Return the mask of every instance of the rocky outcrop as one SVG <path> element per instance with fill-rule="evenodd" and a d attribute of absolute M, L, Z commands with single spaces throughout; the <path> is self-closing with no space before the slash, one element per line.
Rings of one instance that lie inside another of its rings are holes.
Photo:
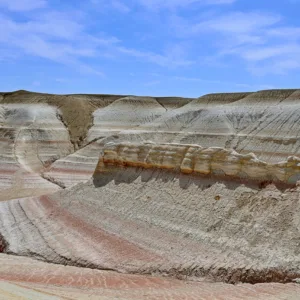
<path fill-rule="evenodd" d="M 226 176 L 228 180 L 238 178 L 244 180 L 254 180 L 264 182 L 280 182 L 288 184 L 296 184 L 300 177 L 300 158 L 292 156 L 288 157 L 286 161 L 272 164 L 260 160 L 252 153 L 245 155 L 240 154 L 235 151 L 229 150 L 222 148 L 206 148 L 196 145 L 168 144 L 161 144 L 145 143 L 141 144 L 127 143 L 116 144 L 114 143 L 109 143 L 104 147 L 103 156 L 95 172 L 101 172 L 102 161 L 105 165 L 110 164 L 120 166 L 165 169 L 181 172 L 185 174 L 193 174 Z"/>

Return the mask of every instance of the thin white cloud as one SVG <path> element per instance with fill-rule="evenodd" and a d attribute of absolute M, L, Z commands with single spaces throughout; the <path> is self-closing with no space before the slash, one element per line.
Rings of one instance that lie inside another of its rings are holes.
<path fill-rule="evenodd" d="M 111 37 L 94 37 L 85 32 L 85 27 L 77 17 L 73 14 L 54 12 L 56 11 L 50 11 L 42 14 L 39 14 L 28 21 L 19 21 L 0 15 L 0 26 L 2 30 L 0 32 L 0 47 L 5 48 L 17 53 L 21 51 L 25 54 L 39 57 L 60 63 L 70 65 L 82 71 L 101 75 L 102 73 L 85 64 L 82 59 L 98 55 L 98 47 L 107 47 L 115 43 L 118 43 L 118 39 Z"/>
<path fill-rule="evenodd" d="M 16 53 L 21 57 L 27 55 L 39 57 L 59 63 L 71 66 L 83 72 L 92 73 L 98 75 L 103 75 L 101 71 L 97 70 L 94 66 L 89 65 L 84 61 L 88 58 L 96 59 L 100 57 L 108 59 L 119 59 L 123 56 L 131 57 L 142 62 L 146 62 L 167 68 L 187 66 L 193 64 L 193 61 L 185 57 L 184 48 L 179 45 L 173 45 L 164 51 L 155 52 L 128 47 L 122 44 L 120 40 L 112 36 L 105 36 L 104 34 L 92 35 L 88 30 L 86 24 L 87 20 L 81 15 L 74 12 L 59 12 L 50 10 L 34 15 L 30 15 L 30 19 L 26 21 L 22 21 L 0 14 L 0 49 L 3 55 L 2 58 L 0 50 L 0 60 L 5 59 L 4 53 Z"/>
<path fill-rule="evenodd" d="M 212 80 L 195 77 L 194 77 L 176 76 L 171 78 L 178 81 L 196 82 L 199 82 L 213 84 L 225 84 L 236 85 L 242 87 L 240 86 L 247 87 L 251 87 L 247 84 L 243 83 L 234 83 L 226 81 L 218 80 Z"/>
<path fill-rule="evenodd" d="M 211 19 L 200 23 L 197 28 L 204 28 L 214 30 L 222 33 L 237 34 L 247 34 L 262 29 L 266 27 L 271 26 L 277 23 L 281 20 L 281 16 L 272 14 L 259 13 L 253 12 L 248 13 L 240 12 L 234 12 L 228 14 Z"/>
<path fill-rule="evenodd" d="M 214 48 L 214 53 L 210 54 L 220 61 L 225 61 L 228 55 L 244 60 L 247 69 L 255 75 L 259 75 L 271 73 L 282 74 L 294 70 L 299 69 L 299 65 L 298 61 L 300 56 L 300 27 L 282 25 L 285 21 L 280 15 L 260 12 L 231 12 L 196 21 L 188 21 L 177 16 L 171 18 L 171 25 L 179 38 L 199 39 L 203 36 L 212 43 L 209 45 Z M 211 35 L 214 40 L 209 40 Z M 218 39 L 218 43 L 214 42 Z"/>
<path fill-rule="evenodd" d="M 112 9 L 121 13 L 129 13 L 131 10 L 130 6 L 125 3 L 125 1 L 119 0 L 113 0 L 109 1 L 105 0 L 90 0 L 90 3 L 100 11 L 104 12 Z"/>
<path fill-rule="evenodd" d="M 29 11 L 42 8 L 46 6 L 47 5 L 47 1 L 45 0 L 0 0 L 0 6 L 12 11 Z"/>
<path fill-rule="evenodd" d="M 148 51 L 141 51 L 136 49 L 128 48 L 121 46 L 116 48 L 118 52 L 146 61 L 152 63 L 159 65 L 159 66 L 171 68 L 174 67 L 187 66 L 191 65 L 195 62 L 194 61 L 176 56 L 172 55 L 172 53 L 163 54 L 159 54 Z"/>
<path fill-rule="evenodd" d="M 225 35 L 233 35 L 238 37 L 243 36 L 241 37 L 256 38 L 255 34 L 259 31 L 278 23 L 281 19 L 281 16 L 277 15 L 252 12 L 248 13 L 240 12 L 225 13 L 227 14 L 213 16 L 197 22 L 189 21 L 183 18 L 179 17 L 175 15 L 170 19 L 171 25 L 177 34 L 182 37 L 186 36 L 189 37 L 194 37 L 197 35 L 207 33 L 217 33 Z"/>
<path fill-rule="evenodd" d="M 271 36 L 269 37 L 279 38 L 283 38 L 292 40 L 296 40 L 300 39 L 300 27 L 290 27 L 286 26 L 288 27 L 279 27 L 272 29 L 268 30 L 267 35 Z"/>
<path fill-rule="evenodd" d="M 260 84 L 254 85 L 256 84 L 240 83 L 232 82 L 224 80 L 212 80 L 201 78 L 194 77 L 174 76 L 176 77 L 172 77 L 172 79 L 177 81 L 196 82 L 204 83 L 208 84 L 223 85 L 234 87 L 238 89 L 256 90 L 265 89 L 270 89 L 275 88 L 271 85 L 265 84 Z"/>
<path fill-rule="evenodd" d="M 150 9 L 155 9 L 153 10 L 162 9 L 172 9 L 191 6 L 193 4 L 214 5 L 227 4 L 231 4 L 235 2 L 237 0 L 137 0 L 137 2 Z"/>
<path fill-rule="evenodd" d="M 263 47 L 258 47 L 247 49 L 240 51 L 241 56 L 247 60 L 257 62 L 276 57 L 280 56 L 284 56 L 295 55 L 299 57 L 300 53 L 300 44 L 282 44 L 275 46 L 275 45 Z"/>
<path fill-rule="evenodd" d="M 272 25 L 266 25 L 260 28 L 256 28 L 246 33 L 249 37 L 254 38 L 242 42 L 240 41 L 242 34 L 237 34 L 235 35 L 231 34 L 224 35 L 227 39 L 223 48 L 220 53 L 224 55 L 234 55 L 243 59 L 248 65 L 247 69 L 255 75 L 280 74 L 287 74 L 288 72 L 300 69 L 300 64 L 298 63 L 300 55 L 300 27 L 283 27 L 278 23 L 276 22 Z"/>
<path fill-rule="evenodd" d="M 282 58 L 270 61 L 262 62 L 259 64 L 255 64 L 251 66 L 248 67 L 249 71 L 255 75 L 258 76 L 263 76 L 271 74 L 284 75 L 285 75 L 292 71 L 300 69 L 300 64 L 298 59 L 291 59 L 282 57 Z"/>
<path fill-rule="evenodd" d="M 86 63 L 90 58 L 96 59 L 100 57 L 107 59 L 129 59 L 143 63 L 147 62 L 165 68 L 180 68 L 202 63 L 216 60 L 220 65 L 227 62 L 227 56 L 244 61 L 244 67 L 254 74 L 276 73 L 280 74 L 299 69 L 300 45 L 300 27 L 285 24 L 285 20 L 281 15 L 261 12 L 245 12 L 237 11 L 221 13 L 214 10 L 207 14 L 204 8 L 200 15 L 191 14 L 190 18 L 177 16 L 182 8 L 193 8 L 197 5 L 229 5 L 238 0 L 113 0 L 108 2 L 103 0 L 89 0 L 90 9 L 96 5 L 104 11 L 109 12 L 113 9 L 118 12 L 134 14 L 137 3 L 144 8 L 156 10 L 167 9 L 165 20 L 170 21 L 169 26 L 171 34 L 153 50 L 148 50 L 143 40 L 144 48 L 135 47 L 133 43 L 127 44 L 112 36 L 105 36 L 98 27 L 99 32 L 89 31 L 88 24 L 95 24 L 95 20 L 87 18 L 83 13 L 51 10 L 50 5 L 46 0 L 0 0 L 0 9 L 5 8 L 0 16 L 0 60 L 13 59 L 18 56 L 29 55 L 39 57 L 63 64 L 67 64 L 84 72 L 90 72 L 99 75 L 103 74 L 97 68 Z M 23 12 L 23 19 L 16 19 L 15 14 L 8 13 L 3 15 L 6 10 Z M 197 48 L 201 46 L 204 50 L 211 49 L 209 55 L 205 55 L 200 49 L 201 57 L 197 55 Z M 158 14 L 146 10 L 149 18 Z M 42 9 L 35 13 L 28 13 L 37 9 Z M 190 40 L 193 46 L 189 49 Z M 141 29 L 143 35 L 147 34 Z M 153 40 L 160 38 L 155 36 Z"/>
<path fill-rule="evenodd" d="M 114 0 L 115 1 L 111 1 L 111 4 L 113 8 L 121 12 L 122 13 L 129 13 L 131 10 L 129 6 L 128 6 L 124 3 L 120 1 Z"/>

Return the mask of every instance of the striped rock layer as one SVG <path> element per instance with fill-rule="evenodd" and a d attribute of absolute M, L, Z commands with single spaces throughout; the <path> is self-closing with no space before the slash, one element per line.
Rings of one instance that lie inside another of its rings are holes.
<path fill-rule="evenodd" d="M 68 135 L 67 140 L 61 135 L 62 131 L 57 131 L 58 135 L 49 138 L 70 143 L 71 148 L 67 148 L 61 153 L 46 143 L 46 149 L 41 151 L 50 154 L 46 160 L 42 160 L 44 169 L 40 172 L 44 178 L 52 183 L 58 184 L 56 188 L 69 187 L 89 179 L 96 167 L 101 150 L 107 142 L 139 142 L 151 141 L 155 143 L 198 144 L 205 148 L 216 147 L 232 150 L 244 155 L 251 153 L 255 154 L 258 159 L 267 163 L 278 163 L 286 160 L 290 156 L 299 156 L 300 142 L 298 127 L 300 118 L 300 90 L 271 90 L 252 93 L 215 94 L 206 95 L 196 99 L 176 98 L 165 98 L 107 95 L 55 95 L 31 93 L 23 91 L 0 94 L 0 105 L 28 106 L 29 110 L 33 112 L 32 106 L 49 107 L 58 112 L 52 115 L 53 122 L 49 123 L 48 129 L 59 120 L 61 128 L 65 126 Z M 29 131 L 23 130 L 26 139 L 38 134 L 30 129 Z M 41 165 L 36 158 L 30 165 L 35 169 Z M 24 162 L 36 155 L 26 154 Z M 30 196 L 30 193 L 19 193 L 20 196 Z M 45 139 L 44 134 L 38 133 L 41 140 Z M 37 152 L 35 145 L 29 152 Z M 44 156 L 40 150 L 38 156 Z M 4 131 L 3 136 L 8 136 Z M 62 149 L 61 144 L 57 149 Z"/>
<path fill-rule="evenodd" d="M 54 192 L 61 189 L 51 181 L 46 180 L 40 176 L 40 172 L 45 167 L 52 164 L 52 162 L 71 153 L 73 148 L 69 138 L 68 131 L 58 117 L 59 111 L 54 107 L 47 105 L 6 104 L 1 106 L 2 112 L 0 123 L 1 144 L 0 161 L 1 166 L 0 177 L 0 201 L 25 196 L 42 195 L 42 194 Z"/>
<path fill-rule="evenodd" d="M 254 93 L 214 94 L 194 99 L 99 95 L 58 95 L 38 94 L 22 91 L 0 94 L 0 201 L 0 251 L 10 255 L 25 256 L 42 261 L 37 263 L 38 267 L 46 268 L 44 277 L 33 268 L 39 275 L 30 283 L 25 275 L 27 268 L 16 281 L 7 264 L 0 264 L 0 293 L 12 298 L 28 291 L 34 297 L 41 299 L 41 292 L 57 298 L 63 295 L 72 299 L 73 294 L 84 299 L 83 293 L 73 286 L 70 274 L 79 270 L 94 282 L 94 271 L 82 268 L 109 270 L 128 274 L 102 273 L 103 282 L 121 280 L 124 284 L 117 284 L 117 294 L 100 284 L 94 293 L 102 293 L 106 299 L 120 296 L 124 286 L 130 285 L 134 277 L 153 284 L 141 275 L 166 276 L 189 280 L 207 280 L 230 283 L 260 283 L 273 282 L 290 283 L 300 277 L 300 211 L 299 162 L 300 90 L 273 90 Z M 158 295 L 159 299 L 196 299 L 205 287 L 196 285 L 189 289 L 183 283 L 160 280 L 156 292 L 145 290 L 136 282 L 133 294 L 128 291 L 125 298 L 138 299 L 140 289 L 154 299 Z M 284 285 L 238 286 L 236 291 L 246 297 L 250 287 L 254 291 L 249 298 L 260 299 L 262 290 L 272 299 L 285 299 L 286 294 L 292 299 L 298 290 L 295 284 Z M 58 292 L 48 284 L 53 280 L 55 286 L 61 278 L 46 272 L 52 268 L 49 263 L 68 265 L 65 271 L 71 283 L 63 282 Z M 215 295 L 208 286 L 208 294 L 221 299 L 228 286 L 214 284 L 216 289 Z M 168 291 L 160 291 L 166 282 L 172 282 Z M 83 283 L 83 274 L 74 279 Z M 21 264 L 31 264 L 28 257 Z"/>
<path fill-rule="evenodd" d="M 101 167 L 101 163 L 119 166 L 123 166 L 164 169 L 178 171 L 187 174 L 217 175 L 231 177 L 252 180 L 270 181 L 294 184 L 300 179 L 300 158 L 291 156 L 285 161 L 277 163 L 267 163 L 258 159 L 253 153 L 245 155 L 239 154 L 235 151 L 229 150 L 222 148 L 206 148 L 196 145 L 166 144 L 156 145 L 158 144 L 144 143 L 140 144 L 126 143 L 117 144 L 113 143 L 107 143 L 103 150 L 103 157 L 95 172 Z"/>
<path fill-rule="evenodd" d="M 272 90 L 253 93 L 218 94 L 207 95 L 196 99 L 158 98 L 144 97 L 122 97 L 104 102 L 94 96 L 93 101 L 92 125 L 85 135 L 80 151 L 58 160 L 44 174 L 55 179 L 68 187 L 88 179 L 92 174 L 97 164 L 99 154 L 104 145 L 108 142 L 141 142 L 150 141 L 155 143 L 198 144 L 205 148 L 216 147 L 232 150 L 244 155 L 252 152 L 259 160 L 269 163 L 278 163 L 287 160 L 289 156 L 299 156 L 300 142 L 298 127 L 300 118 L 300 92 L 296 90 Z"/>
<path fill-rule="evenodd" d="M 26 258 L 0 255 L 1 270 L 0 277 L 0 298 L 8 300 L 13 299 L 38 300 L 82 299 L 97 300 L 115 299 L 134 300 L 146 299 L 157 300 L 165 299 L 174 300 L 186 299 L 195 300 L 234 300 L 238 299 L 251 300 L 281 300 L 285 299 L 294 300 L 299 300 L 300 288 L 296 283 L 286 284 L 258 284 L 254 285 L 246 284 L 239 284 L 235 286 L 221 283 L 180 281 L 166 278 L 123 274 L 107 271 L 101 271 L 81 268 L 52 265 Z"/>
<path fill-rule="evenodd" d="M 27 256 L 53 263 L 100 269 L 113 270 L 124 273 L 145 274 L 161 274 L 175 277 L 193 279 L 208 278 L 212 280 L 232 283 L 243 282 L 253 283 L 268 282 L 290 282 L 300 276 L 300 254 L 299 250 L 300 232 L 300 221 L 299 188 L 281 190 L 272 184 L 264 187 L 250 183 L 243 183 L 217 178 L 183 173 L 171 170 L 136 167 L 121 167 L 108 164 L 96 171 L 92 181 L 46 196 L 18 199 L 0 203 L 0 231 L 6 244 L 5 253 Z"/>

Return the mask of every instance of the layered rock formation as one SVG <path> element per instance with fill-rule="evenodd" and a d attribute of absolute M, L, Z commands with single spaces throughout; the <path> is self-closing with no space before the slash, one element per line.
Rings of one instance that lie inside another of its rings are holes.
<path fill-rule="evenodd" d="M 276 163 L 287 160 L 288 156 L 297 156 L 300 147 L 297 129 L 299 125 L 299 90 L 275 90 L 252 93 L 218 94 L 204 96 L 197 99 L 139 97 L 100 95 L 76 95 L 60 96 L 29 93 L 24 91 L 3 94 L 1 103 L 12 105 L 32 105 L 49 106 L 58 111 L 57 117 L 61 123 L 66 126 L 69 134 L 69 140 L 74 148 L 69 152 L 69 156 L 60 156 L 56 153 L 49 157 L 49 162 L 55 162 L 42 171 L 44 178 L 57 183 L 62 187 L 68 187 L 90 178 L 98 161 L 99 153 L 107 141 L 123 142 L 139 142 L 150 141 L 158 143 L 197 144 L 205 148 L 214 147 L 233 149 L 241 154 L 254 153 L 258 159 L 269 163 Z"/>
<path fill-rule="evenodd" d="M 159 145 L 150 143 L 138 144 L 126 143 L 120 144 L 108 143 L 104 148 L 104 153 L 103 158 L 98 165 L 96 172 L 102 167 L 102 163 L 123 166 L 164 169 L 178 171 L 187 174 L 215 175 L 224 177 L 230 180 L 239 179 L 248 182 L 252 180 L 264 182 L 280 182 L 288 184 L 296 184 L 300 177 L 300 158 L 293 156 L 288 157 L 287 160 L 277 163 L 267 163 L 258 159 L 252 152 L 246 155 L 240 154 L 233 150 L 229 150 L 222 148 L 203 148 L 197 145 L 167 144 L 161 144 Z"/>
<path fill-rule="evenodd" d="M 42 197 L 11 200 L 0 204 L 1 222 L 0 231 L 8 244 L 6 253 L 30 256 L 50 262 L 101 269 L 109 269 L 128 273 L 177 275 L 191 277 L 204 277 L 219 281 L 232 282 L 288 282 L 300 277 L 299 234 L 299 190 L 289 190 L 281 191 L 272 185 L 261 189 L 254 185 L 245 186 L 233 181 L 223 181 L 190 174 L 181 174 L 160 169 L 128 168 L 120 168 L 116 167 L 97 172 L 92 182 L 80 184 L 69 190 Z"/>
<path fill-rule="evenodd" d="M 167 109 L 160 117 L 158 112 L 155 118 L 145 120 L 138 125 L 133 117 L 131 127 L 124 118 L 124 128 L 108 127 L 104 117 L 103 122 L 92 127 L 88 135 L 91 142 L 97 135 L 101 140 L 93 142 L 93 146 L 87 147 L 88 156 L 84 155 L 85 149 L 81 153 L 81 157 L 90 157 L 91 152 L 95 149 L 101 150 L 106 142 L 143 142 L 148 141 L 159 143 L 196 144 L 206 148 L 217 147 L 234 150 L 240 154 L 253 153 L 258 159 L 267 163 L 278 163 L 286 160 L 290 156 L 297 156 L 300 146 L 298 129 L 299 123 L 299 90 L 279 90 L 275 91 L 263 91 L 255 93 L 217 94 L 204 96 L 197 99 L 184 99 L 176 100 L 173 106 L 168 105 L 169 99 L 165 104 L 166 98 L 155 100 Z M 114 104 L 106 108 L 106 112 L 111 111 L 112 118 L 121 119 L 122 111 L 121 106 L 116 111 L 113 107 L 119 106 Z M 144 104 L 141 98 L 135 114 L 142 113 Z M 150 110 L 154 113 L 159 110 L 153 103 Z M 99 121 L 101 116 L 100 109 L 93 114 L 99 114 Z M 94 158 L 92 163 L 94 167 L 97 162 Z M 86 170 L 91 172 L 91 166 Z M 114 132 L 109 133 L 114 128 Z"/>
<path fill-rule="evenodd" d="M 59 112 L 56 108 L 48 105 L 24 104 L 5 104 L 1 106 L 2 110 L 1 119 L 1 141 L 2 147 L 0 155 L 1 173 L 0 186 L 2 190 L 0 200 L 7 200 L 11 198 L 26 196 L 39 195 L 60 189 L 55 184 L 42 178 L 39 173 L 57 159 L 65 156 L 72 152 L 73 147 L 69 139 L 69 135 L 67 130 L 58 117 Z"/>
<path fill-rule="evenodd" d="M 206 279 L 231 283 L 291 282 L 300 277 L 300 230 L 300 193 L 300 141 L 299 137 L 300 119 L 300 92 L 296 90 L 273 90 L 254 93 L 214 94 L 194 99 L 99 95 L 70 95 L 62 96 L 24 92 L 2 93 L 0 97 L 0 127 L 2 148 L 0 155 L 0 251 L 11 255 L 26 256 L 49 263 L 138 274 L 161 275 L 191 280 Z M 15 287 L 12 275 L 4 278 Z M 192 299 L 193 295 L 184 290 L 182 295 Z M 0 275 L 5 274 L 0 266 Z"/>
<path fill-rule="evenodd" d="M 47 172 L 44 173 L 47 178 L 54 178 L 68 187 L 90 178 L 98 161 L 100 151 L 104 144 L 100 143 L 106 138 L 118 135 L 120 131 L 128 129 L 150 122 L 163 115 L 167 111 L 155 98 L 145 97 L 123 97 L 106 106 L 106 107 L 95 110 L 93 114 L 93 125 L 88 132 L 85 143 L 87 143 L 84 148 L 69 156 L 63 159 L 56 161 Z M 176 108 L 176 101 L 174 105 Z"/>
<path fill-rule="evenodd" d="M 300 293 L 300 286 L 294 283 L 286 284 L 259 284 L 254 286 L 249 284 L 241 284 L 234 286 L 219 283 L 203 282 L 199 283 L 179 280 L 172 280 L 164 278 L 136 275 L 121 274 L 115 272 L 94 270 L 74 267 L 59 266 L 36 261 L 27 258 L 15 257 L 4 255 L 0 255 L 1 272 L 0 275 L 0 299 L 52 300 L 65 299 L 96 300 L 117 299 L 132 300 L 149 299 L 158 300 L 165 299 L 218 300 L 230 299 L 259 300 L 265 299 L 272 300 L 281 300 L 286 299 L 293 300 L 297 300 Z"/>

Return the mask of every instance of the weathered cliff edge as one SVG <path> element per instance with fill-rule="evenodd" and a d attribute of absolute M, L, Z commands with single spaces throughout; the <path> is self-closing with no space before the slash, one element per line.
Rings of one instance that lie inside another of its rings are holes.
<path fill-rule="evenodd" d="M 177 170 L 185 174 L 194 174 L 223 176 L 269 182 L 291 184 L 295 184 L 300 178 L 300 158 L 295 156 L 288 157 L 286 161 L 272 164 L 260 160 L 252 153 L 244 155 L 240 154 L 235 151 L 216 147 L 204 148 L 198 145 L 168 144 L 138 143 L 109 143 L 104 146 L 103 154 L 94 173 L 101 172 L 102 164 L 109 165 L 149 168 L 155 168 L 173 170 Z"/>

